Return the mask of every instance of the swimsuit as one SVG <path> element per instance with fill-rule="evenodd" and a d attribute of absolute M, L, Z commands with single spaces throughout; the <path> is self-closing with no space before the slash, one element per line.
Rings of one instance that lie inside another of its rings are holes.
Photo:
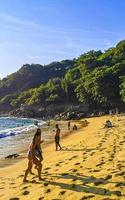
<path fill-rule="evenodd" d="M 42 154 L 41 147 L 40 149 L 36 143 L 35 150 L 35 156 L 39 158 L 42 158 Z M 32 143 L 29 148 L 28 153 L 27 152 L 28 157 L 32 158 L 32 149 L 31 151 Z"/>
<path fill-rule="evenodd" d="M 58 144 L 59 144 L 60 138 L 59 136 L 55 136 L 55 143 Z"/>

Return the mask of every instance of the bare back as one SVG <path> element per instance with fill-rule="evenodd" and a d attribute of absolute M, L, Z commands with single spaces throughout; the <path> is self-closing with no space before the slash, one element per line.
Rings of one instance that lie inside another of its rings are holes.
<path fill-rule="evenodd" d="M 57 128 L 56 131 L 55 137 L 56 135 L 56 137 L 60 137 L 60 128 Z"/>

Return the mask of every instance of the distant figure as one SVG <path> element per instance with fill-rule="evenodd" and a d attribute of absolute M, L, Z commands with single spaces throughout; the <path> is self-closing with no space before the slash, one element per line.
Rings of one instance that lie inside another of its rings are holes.
<path fill-rule="evenodd" d="M 50 119 L 48 122 L 48 126 L 50 127 Z"/>
<path fill-rule="evenodd" d="M 109 111 L 109 115 L 112 115 L 112 111 L 110 109 Z"/>
<path fill-rule="evenodd" d="M 56 127 L 55 139 L 56 151 L 58 151 L 58 147 L 59 147 L 61 151 L 62 148 L 60 144 L 60 129 L 58 124 L 57 123 L 55 127 Z"/>
<path fill-rule="evenodd" d="M 104 128 L 109 128 L 113 127 L 112 122 L 109 120 L 108 119 L 104 125 Z"/>
<path fill-rule="evenodd" d="M 24 177 L 23 182 L 27 182 L 27 177 L 29 173 L 32 173 L 31 170 L 34 163 L 36 166 L 37 171 L 38 169 L 38 174 L 39 180 L 43 180 L 41 178 L 41 174 L 42 166 L 41 161 L 43 160 L 42 153 L 40 145 L 43 141 L 42 139 L 41 141 L 41 129 L 38 128 L 34 136 L 28 152 L 28 166 L 25 172 L 25 173 Z"/>
<path fill-rule="evenodd" d="M 83 121 L 83 125 L 85 128 L 88 124 L 88 121 L 86 120 Z"/>
<path fill-rule="evenodd" d="M 77 130 L 78 129 L 76 125 L 74 123 L 73 130 Z"/>
<path fill-rule="evenodd" d="M 68 123 L 68 130 L 70 130 L 70 125 L 71 125 L 69 120 Z"/>
<path fill-rule="evenodd" d="M 38 120 L 34 121 L 34 125 L 38 126 L 38 121 L 36 121 Z"/>
<path fill-rule="evenodd" d="M 114 109 L 116 110 L 116 115 L 120 114 L 119 113 L 119 112 L 118 108 Z"/>

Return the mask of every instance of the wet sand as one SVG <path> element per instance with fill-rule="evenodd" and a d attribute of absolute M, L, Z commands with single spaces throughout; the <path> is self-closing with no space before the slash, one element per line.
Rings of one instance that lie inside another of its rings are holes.
<path fill-rule="evenodd" d="M 71 123 L 71 127 L 69 132 L 68 127 L 68 122 L 66 121 L 57 121 L 51 120 L 50 122 L 50 126 L 46 125 L 49 123 L 47 122 L 43 125 L 40 127 L 42 131 L 42 138 L 44 141 L 43 145 L 42 146 L 43 149 L 46 148 L 53 143 L 54 143 L 55 124 L 58 123 L 61 129 L 61 138 L 63 138 L 69 136 L 70 133 L 71 135 L 73 131 L 72 130 L 73 125 L 76 124 L 80 128 L 82 123 L 81 122 L 77 120 L 73 120 Z M 16 163 L 25 158 L 26 158 L 28 149 L 32 139 L 35 132 L 35 130 L 32 131 L 26 135 L 25 134 L 25 138 L 27 141 L 28 138 L 28 143 L 26 140 L 26 143 L 24 144 L 23 142 L 22 146 L 18 147 L 16 151 L 13 153 L 19 154 L 19 157 L 15 158 L 7 159 L 4 158 L 6 157 L 0 158 L 0 168 L 1 168 L 12 165 Z M 11 153 L 6 156 L 11 155 L 12 152 L 9 152 Z"/>

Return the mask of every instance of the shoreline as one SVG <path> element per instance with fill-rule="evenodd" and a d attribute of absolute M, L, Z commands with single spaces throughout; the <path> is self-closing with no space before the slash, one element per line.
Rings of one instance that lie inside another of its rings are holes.
<path fill-rule="evenodd" d="M 124 185 L 125 151 L 124 145 L 125 137 L 124 135 L 125 131 L 125 116 L 102 116 L 104 117 L 99 117 L 87 119 L 89 123 L 85 128 L 83 125 L 83 120 L 80 121 L 81 127 L 76 132 L 69 134 L 66 138 L 65 135 L 61 142 L 63 147 L 63 151 L 55 151 L 55 146 L 53 142 L 43 150 L 43 163 L 42 176 L 43 180 L 39 182 L 36 169 L 33 167 L 33 171 L 34 175 L 28 175 L 28 182 L 24 183 L 22 182 L 24 175 L 25 170 L 27 166 L 27 159 L 23 159 L 13 165 L 6 167 L 0 169 L 0 199 L 2 200 L 19 199 L 17 200 L 38 199 L 52 200 L 57 199 L 61 200 L 63 199 L 68 200 L 72 200 L 76 199 L 80 200 L 85 199 L 91 199 L 95 200 L 110 199 L 124 200 L 125 194 L 124 187 L 120 186 L 123 184 Z M 111 120 L 114 126 L 113 128 L 104 128 L 103 124 L 107 119 Z"/>
<path fill-rule="evenodd" d="M 19 157 L 15 158 L 0 158 L 0 169 L 8 167 L 13 165 L 27 158 L 28 146 L 26 145 L 25 147 L 21 148 L 16 152 L 15 153 L 19 154 Z M 65 129 L 60 132 L 63 132 L 61 136 L 61 141 L 62 141 L 67 137 L 71 137 L 69 136 L 80 130 L 82 127 L 82 121 L 78 120 L 72 120 L 71 123 L 71 125 L 75 123 L 78 127 L 78 130 L 77 131 L 69 130 L 68 131 L 68 127 L 67 129 L 67 132 Z M 42 144 L 42 148 L 43 150 L 47 148 L 51 145 L 54 144 L 54 136 L 53 134 L 53 139 L 52 139 L 49 141 Z M 53 124 L 58 123 L 62 125 L 62 123 L 65 128 L 67 127 L 67 125 L 68 121 L 58 121 L 52 120 L 51 123 Z M 47 122 L 40 127 L 42 130 L 42 128 L 44 129 L 48 128 L 49 130 L 49 128 L 46 123 L 47 123 Z M 48 132 L 51 130 L 46 131 Z M 50 131 L 53 132 L 53 130 Z M 32 130 L 31 132 L 33 132 Z"/>

